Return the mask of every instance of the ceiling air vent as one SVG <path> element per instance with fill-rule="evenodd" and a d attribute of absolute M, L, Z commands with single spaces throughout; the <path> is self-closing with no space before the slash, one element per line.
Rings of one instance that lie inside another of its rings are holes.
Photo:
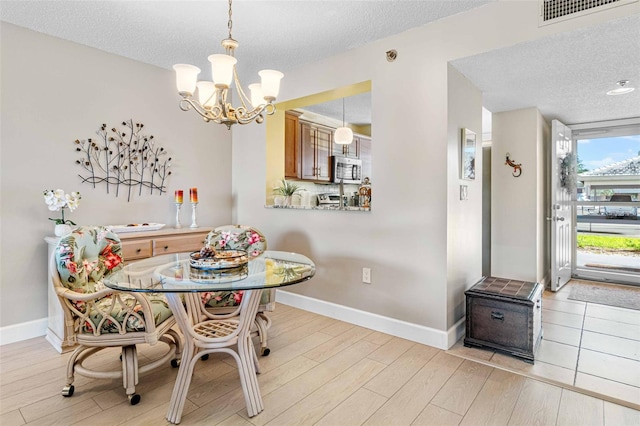
<path fill-rule="evenodd" d="M 579 16 L 626 4 L 639 2 L 637 0 L 540 0 L 541 4 L 541 9 L 540 24 L 546 24 Z"/>

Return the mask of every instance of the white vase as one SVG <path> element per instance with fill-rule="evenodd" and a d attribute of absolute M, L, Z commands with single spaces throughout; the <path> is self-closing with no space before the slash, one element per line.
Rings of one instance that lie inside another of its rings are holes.
<path fill-rule="evenodd" d="M 54 234 L 59 237 L 69 234 L 72 230 L 71 226 L 67 224 L 56 224 L 54 230 Z"/>

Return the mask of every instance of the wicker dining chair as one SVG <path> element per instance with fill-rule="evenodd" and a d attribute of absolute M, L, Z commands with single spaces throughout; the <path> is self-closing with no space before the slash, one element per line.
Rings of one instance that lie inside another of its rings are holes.
<path fill-rule="evenodd" d="M 135 391 L 139 375 L 169 362 L 177 368 L 182 348 L 182 339 L 172 328 L 176 321 L 163 295 L 118 292 L 104 286 L 101 280 L 123 267 L 120 239 L 106 227 L 82 227 L 61 238 L 51 259 L 52 282 L 64 313 L 67 341 L 71 345 L 77 345 L 68 362 L 66 383 L 62 391 L 62 396 L 71 397 L 74 392 L 74 377 L 76 373 L 92 378 L 121 378 L 131 405 L 138 404 L 140 397 Z M 121 369 L 111 370 L 89 367 L 83 363 L 90 357 L 104 348 L 121 347 Z M 155 345 L 160 341 L 167 345 L 167 350 L 161 357 L 142 366 L 138 365 L 137 344 Z"/>
<path fill-rule="evenodd" d="M 227 249 L 242 250 L 247 252 L 249 259 L 260 257 L 267 248 L 267 241 L 263 234 L 254 227 L 242 225 L 225 225 L 214 228 L 206 237 L 205 244 L 216 250 L 223 250 Z M 227 292 L 202 293 L 202 301 L 206 309 L 205 313 L 210 319 L 233 316 L 237 315 L 242 297 L 243 291 L 231 291 Z M 275 309 L 275 289 L 263 290 L 252 331 L 253 335 L 258 334 L 260 341 L 260 353 L 264 356 L 268 356 L 271 350 L 267 347 L 268 337 L 268 330 L 271 325 L 271 320 L 267 314 Z"/>

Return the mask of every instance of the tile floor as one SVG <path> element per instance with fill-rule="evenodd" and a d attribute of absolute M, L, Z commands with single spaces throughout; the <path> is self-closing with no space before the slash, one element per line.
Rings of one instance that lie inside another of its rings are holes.
<path fill-rule="evenodd" d="M 545 291 L 543 297 L 542 323 L 544 336 L 535 355 L 536 362 L 532 365 L 511 356 L 490 350 L 464 347 L 462 339 L 447 352 L 467 358 L 482 361 L 488 364 L 519 372 L 529 376 L 560 384 L 570 385 L 601 397 L 640 410 L 640 311 L 566 299 L 572 285 L 591 285 L 589 281 L 572 280 L 556 293 Z"/>

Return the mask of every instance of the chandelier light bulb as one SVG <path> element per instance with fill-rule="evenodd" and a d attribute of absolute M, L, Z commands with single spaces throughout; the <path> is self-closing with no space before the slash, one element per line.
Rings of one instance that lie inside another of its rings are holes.
<path fill-rule="evenodd" d="M 209 62 L 211 63 L 213 84 L 214 83 L 216 87 L 227 88 L 229 87 L 233 78 L 233 73 L 234 67 L 237 63 L 237 59 L 229 55 L 221 54 L 213 54 L 208 57 Z"/>
<path fill-rule="evenodd" d="M 254 108 L 256 108 L 261 105 L 265 103 L 262 87 L 260 83 L 254 83 L 247 86 L 251 92 L 251 103 Z"/>
<path fill-rule="evenodd" d="M 201 105 L 207 109 L 211 109 L 216 103 L 216 89 L 214 83 L 209 81 L 197 81 L 198 97 L 199 101 Z"/>
<path fill-rule="evenodd" d="M 280 82 L 284 75 L 284 74 L 278 71 L 274 70 L 263 70 L 258 73 L 261 78 L 261 82 L 262 92 L 265 100 L 270 101 L 275 100 L 279 92 Z"/>
<path fill-rule="evenodd" d="M 182 96 L 192 96 L 196 89 L 196 85 L 197 75 L 200 73 L 201 69 L 192 65 L 184 64 L 177 64 L 172 67 L 176 73 L 176 83 L 178 92 Z"/>

